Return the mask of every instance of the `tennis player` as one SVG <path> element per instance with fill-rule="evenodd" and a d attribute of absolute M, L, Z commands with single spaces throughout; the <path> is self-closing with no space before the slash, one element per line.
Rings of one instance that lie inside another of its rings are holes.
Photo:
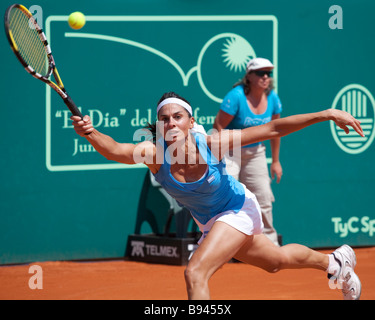
<path fill-rule="evenodd" d="M 349 246 L 345 245 L 337 249 L 331 254 L 327 255 L 298 244 L 289 244 L 279 247 L 272 243 L 262 232 L 263 226 L 260 208 L 255 196 L 242 184 L 226 173 L 223 158 L 226 153 L 236 145 L 240 146 L 284 136 L 319 122 L 332 120 L 348 134 L 350 125 L 359 135 L 364 136 L 359 121 L 347 113 L 339 110 L 331 109 L 315 113 L 296 115 L 275 120 L 264 125 L 238 130 L 225 130 L 208 135 L 200 132 L 196 127 L 191 106 L 185 99 L 174 93 L 167 93 L 162 96 L 157 107 L 157 125 L 153 127 L 155 136 L 154 141 L 143 141 L 137 144 L 119 143 L 94 128 L 88 115 L 82 119 L 76 116 L 71 117 L 76 132 L 90 142 L 96 150 L 108 159 L 127 164 L 145 163 L 163 188 L 183 206 L 190 210 L 202 233 L 198 248 L 190 260 L 185 271 L 185 279 L 189 299 L 210 299 L 208 280 L 221 266 L 232 258 L 261 268 L 272 273 L 284 269 L 314 268 L 324 271 L 337 282 L 337 287 L 341 289 L 345 300 L 359 299 L 361 291 L 361 283 L 354 271 L 356 263 L 355 253 Z"/>

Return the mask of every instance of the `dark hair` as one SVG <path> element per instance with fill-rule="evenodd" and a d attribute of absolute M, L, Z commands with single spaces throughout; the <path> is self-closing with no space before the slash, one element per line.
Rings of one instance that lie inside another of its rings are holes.
<path fill-rule="evenodd" d="M 163 101 L 168 98 L 177 98 L 182 100 L 190 105 L 190 103 L 184 98 L 174 92 L 170 91 L 172 92 L 167 92 L 162 95 L 157 104 L 158 105 Z M 144 128 L 150 131 L 152 135 L 152 139 L 154 144 L 156 143 L 156 122 L 152 123 L 153 124 L 148 123 L 146 127 Z M 186 110 L 189 117 L 190 118 L 193 116 Z"/>

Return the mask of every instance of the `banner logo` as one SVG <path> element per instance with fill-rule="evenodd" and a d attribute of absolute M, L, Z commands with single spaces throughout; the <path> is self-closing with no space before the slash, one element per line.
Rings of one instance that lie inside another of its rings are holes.
<path fill-rule="evenodd" d="M 336 96 L 331 107 L 345 111 L 351 114 L 359 120 L 364 131 L 365 137 L 360 137 L 351 127 L 349 134 L 346 134 L 344 130 L 338 127 L 334 122 L 330 122 L 330 126 L 333 137 L 338 146 L 345 152 L 352 154 L 358 154 L 364 152 L 372 143 L 374 139 L 375 133 L 374 123 L 375 119 L 375 102 L 374 98 L 369 90 L 363 86 L 358 84 L 351 84 L 344 87 Z"/>
<path fill-rule="evenodd" d="M 47 17 L 45 24 L 46 36 L 56 52 L 63 52 L 66 47 L 75 47 L 74 59 L 68 54 L 58 63 L 65 64 L 64 71 L 67 76 L 66 80 L 77 104 L 84 114 L 89 114 L 95 128 L 115 138 L 132 143 L 133 133 L 156 120 L 156 102 L 164 91 L 173 91 L 182 95 L 192 102 L 196 123 L 211 129 L 220 104 L 231 87 L 244 76 L 247 62 L 259 55 L 271 60 L 274 65 L 273 74 L 275 92 L 277 92 L 278 74 L 278 19 L 272 15 L 204 15 L 98 16 L 86 16 L 86 29 L 72 31 L 67 23 L 68 16 L 54 16 Z M 46 86 L 46 167 L 51 171 L 62 171 L 146 168 L 144 164 L 132 165 L 110 162 L 93 149 L 84 138 L 78 137 L 74 131 L 69 112 L 58 97 L 51 92 L 51 88 Z M 114 68 L 110 68 L 104 63 L 95 63 L 95 73 L 92 67 L 93 63 L 100 61 L 109 52 L 114 53 L 112 61 L 122 61 Z M 77 71 L 89 75 L 86 82 L 79 81 L 73 76 Z M 142 94 L 146 78 L 154 82 L 147 90 L 147 94 Z M 112 81 L 102 81 L 103 74 Z M 73 93 L 74 87 L 79 88 L 78 94 Z M 87 48 L 91 49 L 88 57 L 87 53 Z"/>
<path fill-rule="evenodd" d="M 375 233 L 375 219 L 371 219 L 371 218 L 367 216 L 360 217 L 352 216 L 345 222 L 342 217 L 332 217 L 331 220 L 334 226 L 334 233 L 339 235 L 341 238 L 345 238 L 350 234 L 354 234 L 360 232 L 366 234 L 372 238 Z"/>
<path fill-rule="evenodd" d="M 178 247 L 176 246 L 161 245 L 146 243 L 143 241 L 134 241 L 135 240 L 131 241 L 131 243 L 132 248 L 131 255 L 133 257 L 138 256 L 142 257 L 149 256 L 158 256 L 172 258 L 179 258 Z"/>

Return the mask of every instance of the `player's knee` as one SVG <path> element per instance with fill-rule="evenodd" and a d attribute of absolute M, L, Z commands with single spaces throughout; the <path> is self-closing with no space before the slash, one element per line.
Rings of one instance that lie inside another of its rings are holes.
<path fill-rule="evenodd" d="M 191 283 L 196 282 L 197 276 L 197 270 L 196 272 L 195 268 L 191 267 L 188 265 L 184 272 L 185 280 L 186 284 L 193 284 Z"/>
<path fill-rule="evenodd" d="M 279 271 L 280 271 L 280 264 L 274 263 L 264 268 L 267 272 L 271 273 L 275 273 Z"/>
<path fill-rule="evenodd" d="M 188 287 L 193 287 L 194 285 L 203 281 L 203 273 L 199 265 L 196 265 L 188 264 L 187 268 L 186 268 L 184 273 L 185 279 L 185 281 Z"/>
<path fill-rule="evenodd" d="M 271 262 L 264 268 L 267 272 L 271 273 L 275 273 L 283 269 L 284 266 L 287 265 L 287 257 L 282 253 L 284 252 L 281 252 L 277 255 L 276 255 L 273 257 Z"/>

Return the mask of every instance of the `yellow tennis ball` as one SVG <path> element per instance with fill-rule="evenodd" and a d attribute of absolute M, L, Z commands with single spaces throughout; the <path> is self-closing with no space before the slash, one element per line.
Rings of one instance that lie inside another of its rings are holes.
<path fill-rule="evenodd" d="M 71 28 L 76 30 L 79 29 L 80 29 L 85 25 L 86 21 L 85 17 L 83 13 L 77 11 L 70 14 L 68 19 L 68 23 Z"/>

